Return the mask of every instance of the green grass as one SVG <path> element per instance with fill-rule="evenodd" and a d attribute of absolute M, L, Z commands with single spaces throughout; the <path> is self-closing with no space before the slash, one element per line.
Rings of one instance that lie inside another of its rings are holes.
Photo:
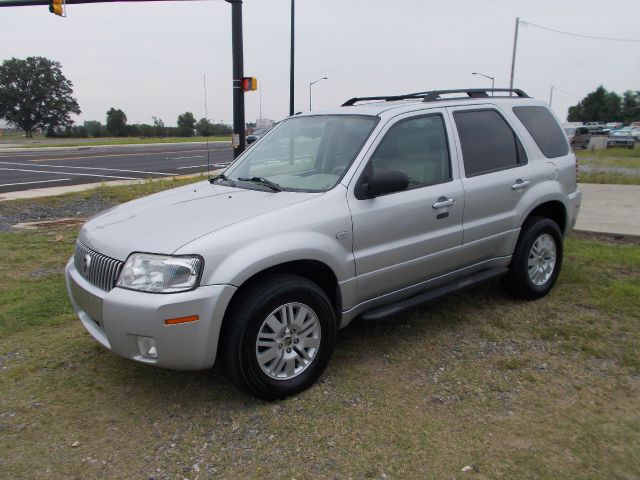
<path fill-rule="evenodd" d="M 637 175 L 620 173 L 602 172 L 580 172 L 580 183 L 608 184 L 631 185 L 640 185 L 640 171 Z"/>
<path fill-rule="evenodd" d="M 185 185 L 207 179 L 206 175 L 196 175 L 192 176 L 164 178 L 144 180 L 137 183 L 128 184 L 124 186 L 112 186 L 104 184 L 83 191 L 48 197 L 42 197 L 30 199 L 19 199 L 6 202 L 0 202 L 0 214 L 18 211 L 23 208 L 30 206 L 42 206 L 55 208 L 67 204 L 80 202 L 97 197 L 116 203 L 121 203 L 168 189 Z"/>
<path fill-rule="evenodd" d="M 640 185 L 640 147 L 632 150 L 626 149 L 616 148 L 614 149 L 602 149 L 591 151 L 585 151 L 575 152 L 581 166 L 587 165 L 596 171 L 587 172 L 583 169 L 580 173 L 580 182 L 585 183 L 612 184 L 617 184 Z M 623 168 L 631 170 L 623 173 L 607 170 L 611 168 Z"/>
<path fill-rule="evenodd" d="M 59 147 L 82 146 L 120 145 L 158 144 L 171 143 L 178 143 L 201 142 L 210 141 L 208 142 L 226 141 L 230 142 L 231 138 L 227 136 L 221 137 L 175 137 L 153 138 L 100 138 L 88 140 L 68 139 L 47 143 L 24 144 L 21 148 L 40 148 Z"/>
<path fill-rule="evenodd" d="M 374 323 L 356 322 L 340 333 L 336 351 L 326 373 L 314 387 L 295 397 L 274 403 L 259 402 L 235 390 L 217 365 L 209 372 L 175 372 L 156 369 L 122 359 L 100 347 L 82 328 L 66 299 L 62 269 L 73 249 L 78 227 L 59 227 L 0 235 L 0 468 L 5 478 L 192 478 L 355 478 L 533 478 L 640 478 L 640 242 L 585 234 L 567 239 L 563 271 L 552 294 L 536 302 L 513 301 L 492 282 L 396 318 Z M 121 201 L 130 197 L 117 187 L 109 197 Z"/>
<path fill-rule="evenodd" d="M 610 149 L 603 149 L 580 151 L 575 152 L 581 163 L 585 163 L 604 166 L 622 167 L 631 168 L 640 168 L 640 148 L 629 149 L 625 148 L 612 148 Z"/>

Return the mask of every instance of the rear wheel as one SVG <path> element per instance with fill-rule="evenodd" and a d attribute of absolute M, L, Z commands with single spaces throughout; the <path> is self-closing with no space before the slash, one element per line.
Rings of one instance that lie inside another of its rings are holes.
<path fill-rule="evenodd" d="M 278 274 L 263 277 L 244 287 L 232 305 L 229 316 L 225 321 L 226 327 L 222 337 L 223 360 L 226 372 L 238 386 L 256 397 L 267 400 L 281 398 L 298 393 L 312 385 L 324 370 L 333 352 L 337 327 L 335 314 L 331 303 L 322 289 L 307 279 L 293 275 Z"/>
<path fill-rule="evenodd" d="M 537 299 L 547 294 L 555 284 L 561 268 L 563 256 L 563 243 L 561 231 L 556 223 L 548 218 L 540 217 L 531 217 L 523 225 L 509 269 L 509 273 L 502 279 L 502 284 L 506 291 L 519 298 L 532 299 Z"/>

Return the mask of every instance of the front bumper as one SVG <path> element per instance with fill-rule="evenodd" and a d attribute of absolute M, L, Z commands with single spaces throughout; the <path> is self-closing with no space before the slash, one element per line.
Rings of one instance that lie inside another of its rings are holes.
<path fill-rule="evenodd" d="M 72 258 L 66 266 L 66 283 L 71 302 L 83 325 L 98 342 L 115 353 L 126 358 L 164 368 L 180 370 L 200 370 L 210 368 L 215 361 L 220 330 L 225 311 L 236 289 L 230 285 L 216 285 L 202 286 L 192 291 L 170 294 L 156 294 L 133 291 L 116 287 L 107 292 L 92 285 L 76 270 Z M 138 346 L 138 336 L 152 337 L 155 341 L 158 357 L 154 359 L 143 357 Z M 198 315 L 198 321 L 165 326 L 166 319 Z"/>
<path fill-rule="evenodd" d="M 606 148 L 621 147 L 632 147 L 635 145 L 635 141 L 608 141 L 606 145 L 608 147 Z"/>
<path fill-rule="evenodd" d="M 566 195 L 567 213 L 567 226 L 565 234 L 568 234 L 574 229 L 581 206 L 582 196 L 582 192 L 578 190 Z"/>

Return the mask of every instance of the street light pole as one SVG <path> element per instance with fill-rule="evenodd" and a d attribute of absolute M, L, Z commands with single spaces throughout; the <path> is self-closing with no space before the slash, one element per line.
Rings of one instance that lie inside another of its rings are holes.
<path fill-rule="evenodd" d="M 312 87 L 314 84 L 319 82 L 319 81 L 327 79 L 327 77 L 322 77 L 318 79 L 309 83 L 309 111 L 313 110 L 312 109 Z"/>
<path fill-rule="evenodd" d="M 551 87 L 550 92 L 549 105 L 552 106 L 553 94 L 554 88 L 556 87 L 552 86 Z"/>
<path fill-rule="evenodd" d="M 290 49 L 290 95 L 289 114 L 291 117 L 294 113 L 294 57 L 295 35 L 295 0 L 291 0 L 291 36 L 290 40 L 291 44 Z"/>
<path fill-rule="evenodd" d="M 514 81 L 514 77 L 516 57 L 517 45 L 518 37 L 519 23 L 520 25 L 519 17 L 517 17 L 516 20 L 514 39 L 512 59 L 510 79 L 510 89 L 513 90 Z M 512 91 L 511 91 L 509 93 L 510 97 L 512 95 Z"/>
<path fill-rule="evenodd" d="M 492 84 L 491 88 L 492 90 L 492 97 L 493 95 L 493 91 L 495 87 L 495 80 L 493 76 L 486 75 L 478 72 L 472 72 L 472 75 L 478 75 L 486 78 L 491 80 Z"/>

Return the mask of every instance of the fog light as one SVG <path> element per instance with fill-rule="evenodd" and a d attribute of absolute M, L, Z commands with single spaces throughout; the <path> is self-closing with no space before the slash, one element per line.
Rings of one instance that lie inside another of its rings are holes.
<path fill-rule="evenodd" d="M 137 336 L 139 350 L 142 357 L 152 359 L 157 359 L 157 351 L 155 342 L 154 338 L 150 337 L 142 336 Z"/>

